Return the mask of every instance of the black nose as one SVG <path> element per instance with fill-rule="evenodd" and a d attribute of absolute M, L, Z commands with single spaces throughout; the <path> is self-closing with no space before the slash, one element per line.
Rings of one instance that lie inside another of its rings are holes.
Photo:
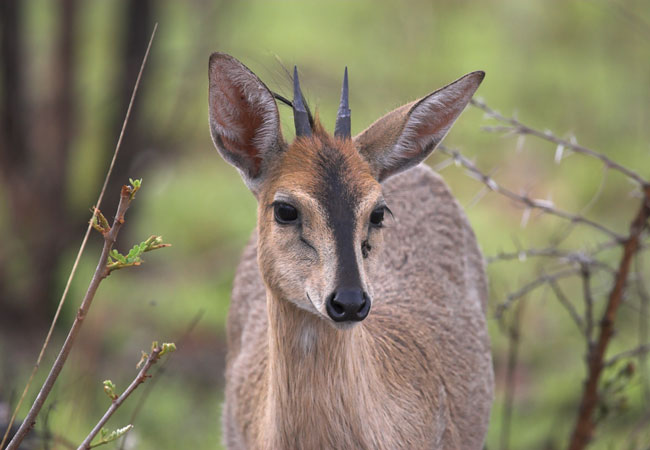
<path fill-rule="evenodd" d="M 369 296 L 360 289 L 353 289 L 343 288 L 334 292 L 327 298 L 326 307 L 327 312 L 331 319 L 336 322 L 351 321 L 361 321 L 366 318 L 370 309 L 371 302 Z"/>

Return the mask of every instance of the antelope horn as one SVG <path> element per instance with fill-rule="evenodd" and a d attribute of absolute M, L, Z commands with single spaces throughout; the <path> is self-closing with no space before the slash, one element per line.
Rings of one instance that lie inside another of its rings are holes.
<path fill-rule="evenodd" d="M 294 65 L 294 74 L 293 78 L 294 86 L 294 97 L 293 102 L 294 120 L 296 132 L 296 136 L 311 136 L 312 132 L 308 113 L 304 103 L 302 93 L 300 88 L 297 67 Z"/>
<path fill-rule="evenodd" d="M 345 69 L 340 104 L 337 115 L 335 127 L 334 135 L 342 139 L 347 139 L 351 138 L 351 111 L 349 107 L 348 90 L 348 72 L 346 67 Z"/>

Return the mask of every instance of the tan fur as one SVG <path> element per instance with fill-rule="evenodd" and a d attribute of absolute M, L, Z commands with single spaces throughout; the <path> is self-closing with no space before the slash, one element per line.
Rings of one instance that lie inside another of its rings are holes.
<path fill-rule="evenodd" d="M 477 71 L 426 97 L 389 113 L 351 141 L 331 138 L 316 120 L 311 137 L 300 137 L 287 147 L 278 131 L 266 126 L 277 118 L 268 89 L 244 66 L 229 55 L 215 54 L 211 58 L 211 127 L 218 150 L 239 170 L 258 200 L 258 223 L 237 270 L 227 325 L 228 342 L 226 399 L 223 414 L 224 440 L 229 449 L 482 449 L 493 396 L 493 373 L 485 316 L 487 289 L 482 257 L 466 217 L 439 176 L 425 166 L 417 166 L 443 138 L 484 77 Z M 363 322 L 333 322 L 326 311 L 326 297 L 339 288 L 336 273 L 347 265 L 359 269 L 358 286 L 372 298 L 370 313 Z M 289 203 L 299 211 L 301 220 L 288 226 L 274 222 L 274 202 Z M 384 228 L 370 226 L 371 212 L 385 201 L 396 219 L 386 218 Z M 235 111 L 228 116 L 237 131 L 229 141 L 224 141 L 222 111 Z M 260 133 L 270 142 L 263 148 L 249 137 Z M 243 95 L 234 99 L 220 93 L 234 91 Z M 250 85 L 256 95 L 247 94 Z"/>
<path fill-rule="evenodd" d="M 315 449 L 320 448 L 353 449 L 441 448 L 478 449 L 482 447 L 491 405 L 493 384 L 490 353 L 483 312 L 486 300 L 486 285 L 482 260 L 467 220 L 441 179 L 421 165 L 392 178 L 384 186 L 385 196 L 397 219 L 385 229 L 386 248 L 373 281 L 376 302 L 368 318 L 348 334 L 332 328 L 321 319 L 266 294 L 257 263 L 255 233 L 246 249 L 236 277 L 228 326 L 229 351 L 226 376 L 229 381 L 224 414 L 227 448 Z M 309 355 L 300 350 L 300 330 L 306 326 L 314 327 L 319 337 Z"/>

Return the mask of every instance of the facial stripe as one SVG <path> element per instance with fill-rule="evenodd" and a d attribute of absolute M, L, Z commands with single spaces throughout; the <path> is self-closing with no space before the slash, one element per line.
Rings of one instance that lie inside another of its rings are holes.
<path fill-rule="evenodd" d="M 356 226 L 355 210 L 361 199 L 360 189 L 353 183 L 354 177 L 349 168 L 350 166 L 344 154 L 338 150 L 323 146 L 317 155 L 316 166 L 318 175 L 315 196 L 326 212 L 327 220 L 332 232 L 335 243 L 337 258 L 336 288 L 346 287 L 350 288 L 361 287 L 361 279 L 356 256 L 354 241 L 354 234 Z"/>

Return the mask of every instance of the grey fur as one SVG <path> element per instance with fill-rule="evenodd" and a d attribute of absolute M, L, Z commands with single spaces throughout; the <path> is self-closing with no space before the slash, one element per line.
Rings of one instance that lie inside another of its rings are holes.
<path fill-rule="evenodd" d="M 345 436 L 330 444 L 340 448 L 395 448 L 482 449 L 493 397 L 493 370 L 485 317 L 487 290 L 483 261 L 473 232 L 463 212 L 440 177 L 427 167 L 420 165 L 388 179 L 383 186 L 385 199 L 396 217 L 393 223 L 389 219 L 385 229 L 385 245 L 377 271 L 371 277 L 375 302 L 368 318 L 359 324 L 369 335 L 368 357 L 374 357 L 382 386 L 375 386 L 382 403 L 365 432 L 372 435 L 372 424 L 391 424 L 384 430 L 385 438 L 367 435 L 361 430 L 356 436 Z M 235 278 L 227 330 L 229 348 L 226 377 L 229 382 L 223 416 L 225 443 L 229 449 L 246 449 L 255 441 L 254 418 L 266 402 L 265 375 L 268 364 L 268 322 L 266 292 L 258 267 L 255 232 L 244 252 Z M 431 412 L 422 407 L 422 398 L 430 398 Z M 309 415 L 309 409 L 293 413 Z M 294 443 L 300 443 L 300 436 L 293 436 Z M 325 389 L 325 386 L 311 386 L 310 389 Z"/>

